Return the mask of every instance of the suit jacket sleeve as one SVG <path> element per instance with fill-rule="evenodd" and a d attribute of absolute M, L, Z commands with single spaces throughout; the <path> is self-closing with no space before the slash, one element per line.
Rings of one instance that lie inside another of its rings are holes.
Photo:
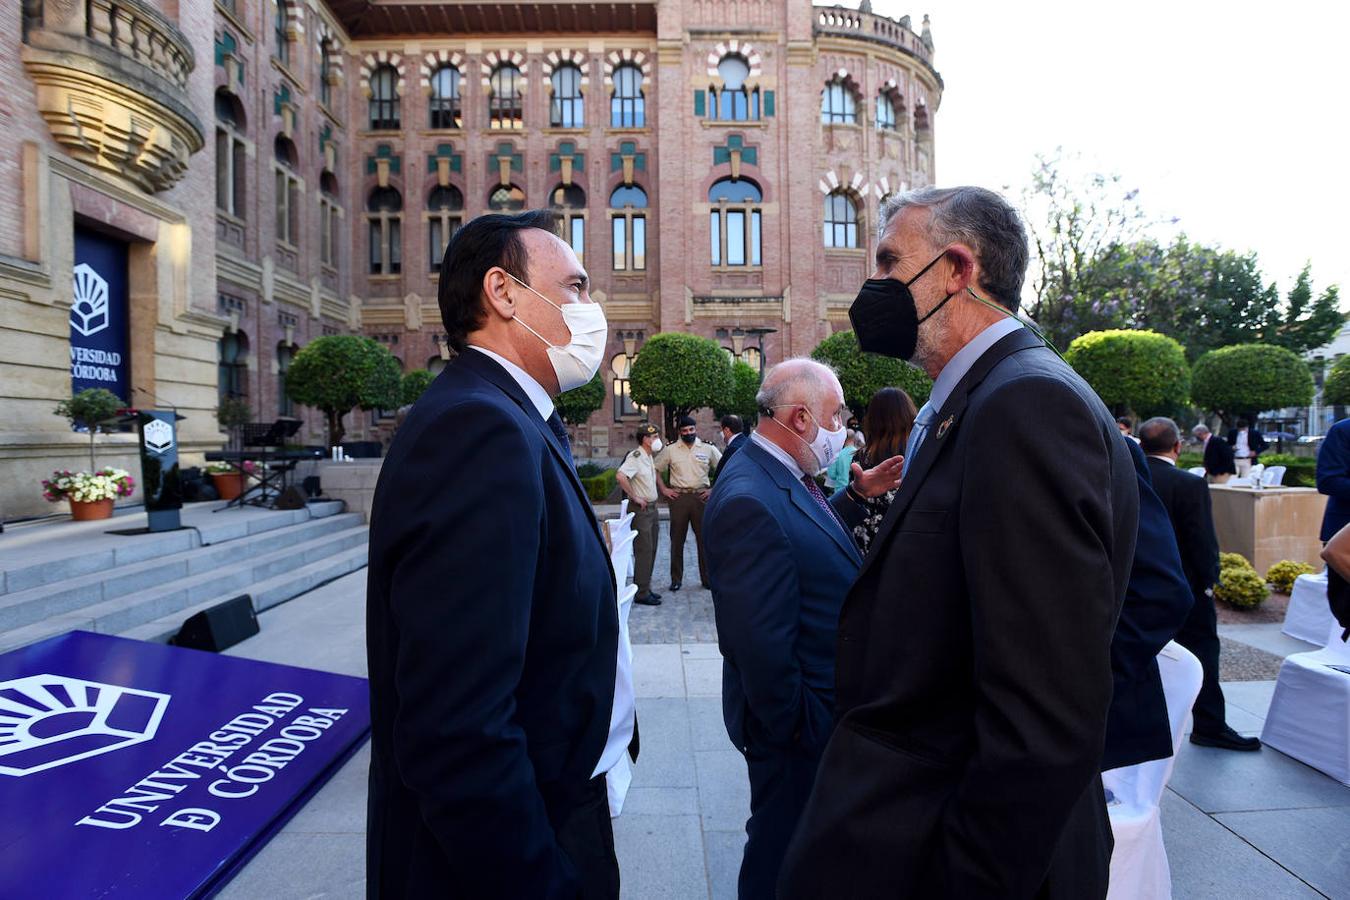
<path fill-rule="evenodd" d="M 831 713 L 805 685 L 795 651 L 800 613 L 800 588 L 797 576 L 797 560 L 789 540 L 780 523 L 758 498 L 744 495 L 728 498 L 704 523 L 709 568 L 714 574 L 714 606 L 720 649 L 738 672 L 757 738 L 772 748 L 788 748 L 805 734 L 822 742 L 828 736 Z"/>
<path fill-rule="evenodd" d="M 941 814 L 934 896 L 973 898 L 1035 895 L 1050 864 L 1065 820 L 1097 776 L 1112 686 L 1110 649 L 1119 603 L 1113 568 L 1130 563 L 1111 558 L 1117 520 L 1129 523 L 1131 544 L 1136 526 L 1136 492 L 1129 492 L 1129 510 L 1112 509 L 1112 456 L 1098 417 L 1068 385 L 1054 378 L 1022 377 L 1003 386 L 978 409 L 967 412 L 968 449 L 960 512 L 961 558 L 969 588 L 976 701 L 974 752 Z"/>
<path fill-rule="evenodd" d="M 533 452 L 518 421 L 497 406 L 464 404 L 428 425 L 415 441 L 389 489 L 400 492 L 405 523 L 398 534 L 403 548 L 391 573 L 390 604 L 398 635 L 399 661 L 395 675 L 401 710 L 394 726 L 394 754 L 400 778 L 418 795 L 421 815 L 454 868 L 478 894 L 498 896 L 554 896 L 553 891 L 574 892 L 574 869 L 556 841 L 527 751 L 525 733 L 516 721 L 514 693 L 524 666 L 544 520 L 544 496 L 537 447 Z M 446 543 L 446 523 L 457 523 L 453 543 Z"/>
<path fill-rule="evenodd" d="M 1219 548 L 1212 515 L 1212 503 L 1208 485 L 1198 478 L 1183 478 L 1177 486 L 1175 527 L 1178 546 L 1184 555 L 1185 570 L 1192 575 L 1191 588 L 1198 601 L 1219 579 Z"/>
<path fill-rule="evenodd" d="M 1350 450 L 1347 446 L 1347 436 L 1344 430 L 1333 428 L 1324 441 L 1318 453 L 1316 471 L 1316 481 L 1319 492 L 1342 500 L 1350 500 Z"/>

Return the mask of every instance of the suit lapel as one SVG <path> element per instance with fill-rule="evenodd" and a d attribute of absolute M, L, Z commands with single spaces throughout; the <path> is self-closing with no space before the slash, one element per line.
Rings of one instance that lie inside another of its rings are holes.
<path fill-rule="evenodd" d="M 867 571 L 887 537 L 908 509 L 930 470 L 946 445 L 952 442 L 971 393 L 984 379 L 992 368 L 1012 353 L 1038 346 L 1042 343 L 1026 328 L 1021 328 L 1002 338 L 981 356 L 957 384 L 929 426 L 929 430 L 913 459 L 899 489 L 886 514 L 863 562 L 860 576 Z"/>
<path fill-rule="evenodd" d="M 463 365 L 499 389 L 520 407 L 525 417 L 533 423 L 559 463 L 566 472 L 578 499 L 589 514 L 593 532 L 608 560 L 609 554 L 608 546 L 600 530 L 601 526 L 569 455 L 562 447 L 552 429 L 540 416 L 537 409 L 514 378 L 493 359 L 475 350 L 469 349 L 460 354 L 453 364 Z"/>
<path fill-rule="evenodd" d="M 837 520 L 819 507 L 804 485 L 796 481 L 779 461 L 771 457 L 763 449 L 747 438 L 747 443 L 737 451 L 747 453 L 781 489 L 787 492 L 790 502 L 828 535 L 839 549 L 843 552 L 856 564 L 861 564 L 861 558 L 851 537 Z"/>

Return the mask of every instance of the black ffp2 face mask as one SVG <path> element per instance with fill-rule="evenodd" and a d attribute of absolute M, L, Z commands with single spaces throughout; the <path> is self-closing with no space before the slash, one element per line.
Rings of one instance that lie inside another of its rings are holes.
<path fill-rule="evenodd" d="M 955 294 L 948 295 L 921 319 L 918 318 L 916 306 L 910 287 L 946 254 L 945 249 L 906 283 L 893 278 L 867 279 L 849 310 L 849 317 L 861 350 L 904 360 L 910 360 L 916 351 L 919 326 L 939 311 Z"/>

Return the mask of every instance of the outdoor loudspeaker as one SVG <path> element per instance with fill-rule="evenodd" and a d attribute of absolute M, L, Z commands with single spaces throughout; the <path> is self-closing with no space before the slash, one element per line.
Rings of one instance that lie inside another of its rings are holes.
<path fill-rule="evenodd" d="M 249 595 L 241 595 L 199 612 L 188 618 L 170 643 L 180 647 L 216 652 L 223 650 L 259 633 L 260 627 Z"/>

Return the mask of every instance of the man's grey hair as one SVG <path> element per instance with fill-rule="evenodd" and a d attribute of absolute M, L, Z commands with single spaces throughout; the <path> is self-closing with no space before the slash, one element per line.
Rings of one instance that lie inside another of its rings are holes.
<path fill-rule="evenodd" d="M 1192 435 L 1197 438 L 1201 438 L 1205 435 L 1210 434 L 1211 430 L 1204 424 L 1198 424 L 1192 428 Z"/>
<path fill-rule="evenodd" d="M 933 245 L 940 248 L 956 243 L 966 244 L 974 250 L 979 264 L 981 286 L 992 298 L 1011 310 L 1017 310 L 1029 259 L 1028 241 L 1023 223 L 1017 211 L 999 194 L 980 187 L 963 186 L 951 188 L 928 187 L 891 197 L 882 204 L 880 218 L 883 233 L 892 218 L 906 208 L 915 207 L 930 210 L 927 230 Z"/>
<path fill-rule="evenodd" d="M 798 357 L 785 360 L 769 368 L 756 395 L 756 403 L 762 415 L 772 415 L 775 408 L 788 405 L 817 403 L 837 379 L 837 374 L 832 367 L 806 357 Z"/>
<path fill-rule="evenodd" d="M 1139 428 L 1140 448 L 1147 454 L 1157 454 L 1170 452 L 1180 441 L 1180 430 L 1173 419 L 1165 417 L 1155 417 L 1147 420 Z"/>

